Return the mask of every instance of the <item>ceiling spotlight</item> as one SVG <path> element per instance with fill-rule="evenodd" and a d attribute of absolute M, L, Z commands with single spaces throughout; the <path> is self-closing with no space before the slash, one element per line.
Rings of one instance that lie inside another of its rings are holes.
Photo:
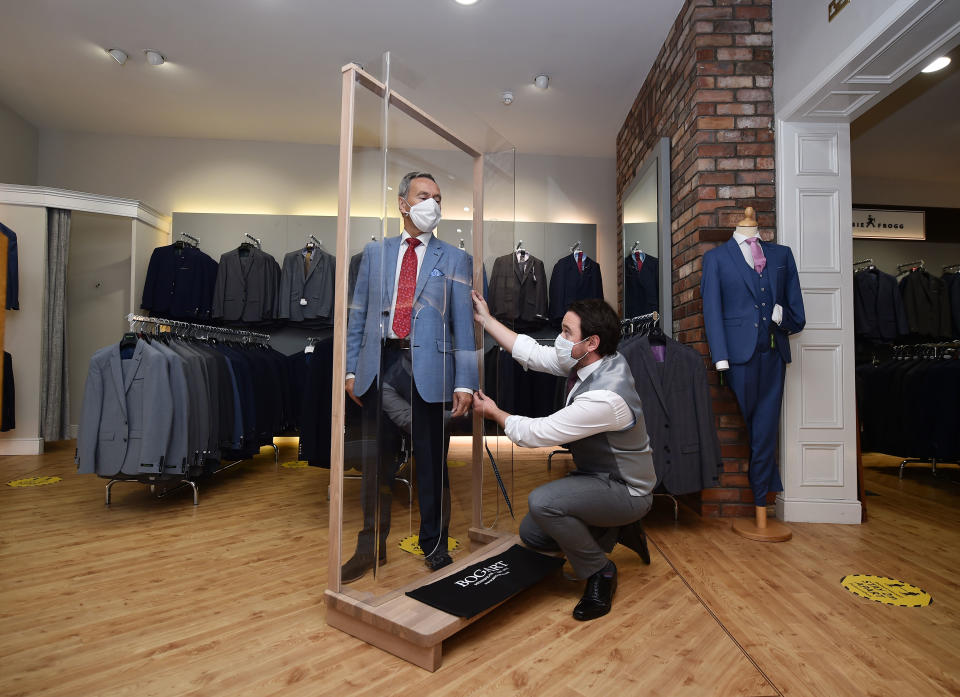
<path fill-rule="evenodd" d="M 475 4 L 479 0 L 455 0 L 456 3 L 462 5 L 467 6 Z"/>
<path fill-rule="evenodd" d="M 115 48 L 107 50 L 107 52 L 118 64 L 123 65 L 127 60 L 128 56 L 124 51 L 120 49 Z"/>
<path fill-rule="evenodd" d="M 164 56 L 158 51 L 153 49 L 148 49 L 144 51 L 148 63 L 153 66 L 158 66 L 164 64 L 166 60 Z"/>
<path fill-rule="evenodd" d="M 514 100 L 514 94 L 510 91 L 503 91 L 501 98 L 504 105 L 510 105 Z"/>
<path fill-rule="evenodd" d="M 945 55 L 934 60 L 921 70 L 924 73 L 930 73 L 938 71 L 950 64 L 951 59 Z"/>
<path fill-rule="evenodd" d="M 533 83 L 536 87 L 542 90 L 548 89 L 549 81 L 549 77 L 544 74 L 540 74 L 535 77 Z"/>

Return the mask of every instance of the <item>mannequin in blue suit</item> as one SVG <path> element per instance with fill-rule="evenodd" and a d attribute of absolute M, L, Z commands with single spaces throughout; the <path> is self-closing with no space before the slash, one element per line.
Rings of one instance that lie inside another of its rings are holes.
<path fill-rule="evenodd" d="M 760 518 L 765 518 L 767 492 L 783 490 L 776 457 L 777 440 L 786 364 L 791 361 L 788 335 L 801 331 L 806 323 L 796 264 L 790 247 L 759 241 L 767 263 L 759 273 L 748 259 L 753 257 L 749 238 L 757 236 L 757 225 L 752 208 L 747 208 L 730 241 L 706 253 L 703 258 L 701 292 L 706 333 L 712 357 L 717 369 L 724 372 L 736 396 L 749 432 L 751 454 L 749 476 L 760 527 Z"/>
<path fill-rule="evenodd" d="M 374 424 L 379 451 L 376 469 L 371 462 L 363 470 L 363 522 L 355 555 L 342 566 L 341 578 L 345 583 L 361 577 L 375 562 L 386 563 L 385 544 L 390 522 L 390 489 L 395 471 L 396 430 L 381 416 L 381 392 L 386 382 L 409 404 L 412 418 L 411 438 L 416 467 L 418 501 L 421 519 L 419 543 L 431 571 L 451 563 L 447 548 L 450 497 L 446 461 L 449 433 L 444 427 L 444 405 L 450 405 L 452 418 L 466 414 L 478 385 L 478 369 L 474 338 L 472 290 L 472 259 L 466 252 L 431 235 L 439 219 L 440 189 L 429 173 L 411 172 L 400 181 L 398 202 L 405 229 L 400 236 L 366 244 L 359 267 L 348 318 L 345 389 L 349 397 L 362 406 L 368 424 Z M 416 254 L 415 282 L 405 324 L 395 322 L 401 314 L 400 290 L 406 253 Z M 435 217 L 420 218 L 424 206 L 435 211 Z M 417 228 L 416 218 L 426 229 Z"/>

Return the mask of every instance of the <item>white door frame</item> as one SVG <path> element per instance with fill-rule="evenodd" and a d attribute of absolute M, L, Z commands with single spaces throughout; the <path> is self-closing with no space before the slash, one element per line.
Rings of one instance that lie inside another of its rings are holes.
<path fill-rule="evenodd" d="M 796 258 L 807 318 L 805 331 L 791 337 L 792 363 L 787 369 L 780 439 L 784 492 L 777 497 L 777 516 L 783 520 L 802 522 L 861 523 L 861 505 L 857 497 L 857 467 L 854 363 L 851 165 L 849 123 L 917 74 L 928 61 L 960 44 L 960 3 L 953 0 L 918 0 L 898 5 L 858 37 L 856 43 L 782 109 L 777 109 L 776 141 L 778 241 L 791 247 Z"/>

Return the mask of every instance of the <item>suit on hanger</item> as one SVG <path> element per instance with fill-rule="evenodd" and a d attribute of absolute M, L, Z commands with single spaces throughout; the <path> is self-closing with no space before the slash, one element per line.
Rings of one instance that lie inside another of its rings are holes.
<path fill-rule="evenodd" d="M 516 253 L 511 253 L 495 259 L 489 282 L 489 294 L 488 298 L 491 314 L 499 320 L 518 331 L 528 331 L 541 327 L 548 319 L 548 284 L 543 262 L 529 253 L 523 262 L 518 261 Z"/>
<path fill-rule="evenodd" d="M 855 334 L 860 338 L 878 341 L 890 341 L 909 332 L 906 315 L 895 277 L 875 268 L 854 273 L 854 318 Z"/>
<path fill-rule="evenodd" d="M 663 363 L 656 363 L 648 336 L 626 338 L 618 348 L 629 364 L 643 407 L 644 418 L 650 438 L 658 481 L 671 494 L 685 494 L 716 486 L 722 462 L 707 378 L 702 356 L 691 348 L 665 336 Z"/>
<path fill-rule="evenodd" d="M 647 253 L 641 263 L 641 267 L 638 271 L 635 257 L 631 254 L 624 257 L 624 312 L 626 318 L 636 317 L 659 310 L 659 259 Z"/>
<path fill-rule="evenodd" d="M 279 318 L 297 322 L 318 319 L 330 320 L 333 313 L 335 265 L 335 257 L 316 246 L 312 251 L 309 268 L 305 273 L 305 250 L 296 250 L 285 255 L 282 267 L 279 295 Z M 303 305 L 302 300 L 308 301 Z"/>
<path fill-rule="evenodd" d="M 599 265 L 584 254 L 582 258 L 583 270 L 580 271 L 574 252 L 559 259 L 552 270 L 549 285 L 549 314 L 551 322 L 555 327 L 559 328 L 564 314 L 571 303 L 577 300 L 596 298 L 603 299 L 602 277 Z"/>
<path fill-rule="evenodd" d="M 121 359 L 119 343 L 98 350 L 91 359 L 85 388 L 78 436 L 77 463 L 79 473 L 95 473 L 101 476 L 123 474 L 161 473 L 169 442 L 173 419 L 173 400 L 166 358 L 160 352 L 140 338 L 130 359 Z"/>
<path fill-rule="evenodd" d="M 756 507 L 765 505 L 768 491 L 783 491 L 776 456 L 785 369 L 791 359 L 788 335 L 802 330 L 806 322 L 796 264 L 790 247 L 760 241 L 760 246 L 766 258 L 766 266 L 760 274 L 747 263 L 736 238 L 728 241 L 704 254 L 701 287 L 705 331 L 714 363 L 728 361 L 727 376 L 736 396 L 749 431 L 751 450 L 749 474 Z M 782 307 L 782 320 L 779 326 L 772 320 L 772 312 L 776 303 Z"/>
<path fill-rule="evenodd" d="M 212 302 L 218 271 L 218 263 L 198 248 L 180 243 L 156 248 L 152 253 L 144 282 L 141 304 L 141 308 L 150 311 L 156 316 L 195 321 L 210 319 Z"/>
<path fill-rule="evenodd" d="M 6 309 L 13 310 L 19 310 L 18 294 L 19 288 L 17 234 L 11 229 L 0 222 L 0 233 L 6 237 L 8 241 L 7 280 L 6 302 L 5 303 Z"/>
<path fill-rule="evenodd" d="M 911 332 L 927 337 L 938 338 L 950 338 L 952 331 L 951 324 L 950 303 L 947 286 L 943 280 L 932 275 L 922 269 L 907 274 L 899 283 Z"/>
<path fill-rule="evenodd" d="M 221 256 L 215 285 L 212 314 L 213 318 L 236 322 L 256 323 L 277 318 L 279 294 L 280 267 L 272 256 L 254 247 L 248 247 L 246 254 L 241 254 L 240 248 L 229 251 Z"/>

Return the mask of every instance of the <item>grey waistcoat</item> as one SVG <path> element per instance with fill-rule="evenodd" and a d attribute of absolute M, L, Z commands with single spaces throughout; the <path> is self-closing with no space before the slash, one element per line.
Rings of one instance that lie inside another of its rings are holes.
<path fill-rule="evenodd" d="M 602 359 L 601 365 L 583 381 L 574 394 L 595 390 L 608 390 L 621 396 L 633 413 L 635 420 L 633 425 L 622 431 L 610 431 L 597 434 L 566 444 L 579 471 L 591 473 L 608 474 L 614 479 L 621 480 L 646 494 L 652 493 L 657 481 L 652 458 L 652 451 L 644 420 L 641 403 L 627 361 L 618 353 Z"/>

